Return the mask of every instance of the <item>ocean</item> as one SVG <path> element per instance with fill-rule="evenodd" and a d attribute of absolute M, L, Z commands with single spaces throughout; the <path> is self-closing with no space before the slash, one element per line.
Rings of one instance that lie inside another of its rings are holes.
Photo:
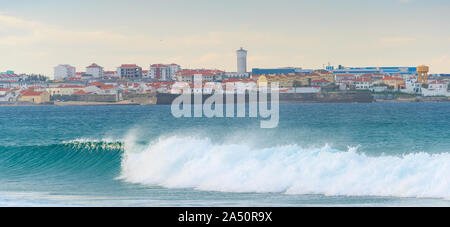
<path fill-rule="evenodd" d="M 260 118 L 173 118 L 169 106 L 0 106 L 0 206 L 450 206 L 450 103 L 428 103 L 369 103 L 280 105 L 279 127 L 272 129 L 260 129 Z"/>

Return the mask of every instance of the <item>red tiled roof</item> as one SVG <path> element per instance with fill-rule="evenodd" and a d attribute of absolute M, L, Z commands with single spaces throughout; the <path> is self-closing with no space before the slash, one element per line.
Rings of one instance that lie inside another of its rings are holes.
<path fill-rule="evenodd" d="M 364 77 L 362 78 L 358 78 L 354 79 L 354 81 L 359 82 L 373 82 L 373 80 L 369 78 Z"/>
<path fill-rule="evenodd" d="M 19 77 L 19 75 L 15 74 L 1 74 L 0 77 L 1 78 L 15 77 Z"/>
<path fill-rule="evenodd" d="M 61 85 L 56 88 L 81 88 L 84 86 L 78 85 Z"/>
<path fill-rule="evenodd" d="M 39 96 L 44 92 L 36 92 L 36 91 L 32 89 L 27 89 L 29 90 L 25 90 L 21 92 L 21 95 L 24 96 Z"/>
<path fill-rule="evenodd" d="M 75 95 L 83 95 L 87 93 L 83 90 L 79 90 L 79 91 L 72 93 Z"/>
<path fill-rule="evenodd" d="M 100 82 L 93 82 L 87 85 L 90 86 L 96 86 L 103 90 L 107 90 L 115 88 L 115 86 L 113 85 L 106 85 Z"/>
<path fill-rule="evenodd" d="M 245 79 L 235 78 L 232 78 L 222 81 L 222 83 L 228 83 L 243 82 L 254 82 L 257 80 L 251 79 Z"/>
<path fill-rule="evenodd" d="M 313 80 L 312 83 L 331 83 L 329 81 L 324 79 L 319 79 L 321 80 Z"/>
<path fill-rule="evenodd" d="M 154 68 L 163 68 L 168 67 L 168 65 L 162 64 L 152 64 L 151 67 Z"/>
<path fill-rule="evenodd" d="M 65 79 L 67 80 L 81 80 L 81 78 L 79 77 L 71 77 L 69 78 Z"/>
<path fill-rule="evenodd" d="M 96 64 L 97 63 L 92 63 L 91 65 L 86 68 L 102 68 L 102 67 Z"/>
<path fill-rule="evenodd" d="M 354 75 L 352 74 L 342 74 L 338 75 L 334 75 L 337 77 L 354 77 Z"/>
<path fill-rule="evenodd" d="M 119 67 L 124 68 L 133 68 L 140 67 L 135 64 L 123 64 Z"/>
<path fill-rule="evenodd" d="M 403 79 L 396 77 L 390 76 L 386 76 L 381 80 L 403 80 Z"/>
<path fill-rule="evenodd" d="M 447 84 L 445 82 L 436 80 L 429 83 L 430 84 Z"/>

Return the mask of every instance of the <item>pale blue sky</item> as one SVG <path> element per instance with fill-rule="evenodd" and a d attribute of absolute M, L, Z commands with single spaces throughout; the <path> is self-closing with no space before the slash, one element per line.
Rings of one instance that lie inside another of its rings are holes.
<path fill-rule="evenodd" d="M 450 72 L 450 0 L 384 0 L 372 1 L 350 0 L 312 0 L 308 1 L 280 0 L 276 1 L 254 0 L 160 0 L 153 1 L 135 0 L 77 0 L 69 1 L 39 0 L 0 0 L 0 71 L 11 69 L 21 72 L 32 72 L 52 74 L 52 67 L 60 63 L 67 63 L 76 66 L 78 71 L 84 71 L 84 67 L 95 62 L 112 71 L 122 63 L 136 63 L 147 69 L 151 63 L 178 63 L 187 68 L 206 67 L 234 71 L 236 67 L 235 50 L 242 46 L 249 51 L 249 67 L 273 67 L 296 66 L 306 68 L 320 68 L 328 62 L 350 66 L 414 66 L 420 64 L 429 64 L 433 72 Z"/>

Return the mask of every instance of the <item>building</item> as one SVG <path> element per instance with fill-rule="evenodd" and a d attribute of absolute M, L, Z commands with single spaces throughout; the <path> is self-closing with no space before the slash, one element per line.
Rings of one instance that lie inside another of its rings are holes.
<path fill-rule="evenodd" d="M 223 71 L 218 70 L 200 69 L 193 69 L 195 70 L 189 69 L 183 69 L 177 73 L 177 77 L 178 81 L 189 82 L 194 82 L 194 76 L 199 76 L 203 79 L 201 80 L 207 82 L 210 81 L 217 81 Z"/>
<path fill-rule="evenodd" d="M 100 66 L 94 63 L 90 65 L 91 66 L 86 67 L 86 74 L 93 76 L 95 78 L 102 77 L 103 75 L 103 67 Z"/>
<path fill-rule="evenodd" d="M 180 65 L 172 63 L 172 64 L 169 65 L 169 72 L 170 70 L 169 74 L 171 78 L 171 80 L 176 80 L 176 73 L 181 70 L 181 69 Z"/>
<path fill-rule="evenodd" d="M 7 70 L 6 72 L 0 72 L 0 75 L 8 75 L 15 74 L 15 72 L 11 70 Z"/>
<path fill-rule="evenodd" d="M 54 68 L 54 80 L 59 80 L 72 77 L 75 77 L 76 73 L 76 68 L 67 64 L 61 64 L 55 67 Z"/>
<path fill-rule="evenodd" d="M 234 79 L 241 79 L 250 78 L 250 73 L 245 73 L 229 72 L 222 72 L 224 73 L 219 73 L 218 76 L 219 76 L 221 80 Z"/>
<path fill-rule="evenodd" d="M 330 84 L 334 84 L 335 82 L 335 76 L 334 74 L 327 71 L 322 70 L 318 70 L 312 73 L 304 74 L 307 77 L 309 77 L 313 79 L 316 78 L 315 80 L 327 80 Z"/>
<path fill-rule="evenodd" d="M 430 82 L 427 87 L 428 88 L 422 88 L 422 95 L 425 96 L 450 96 L 450 92 L 448 92 L 448 84 L 442 81 L 435 80 L 435 81 Z"/>
<path fill-rule="evenodd" d="M 311 86 L 314 86 L 323 87 L 327 86 L 331 84 L 330 81 L 324 79 L 321 79 L 317 80 L 312 80 L 311 82 Z"/>
<path fill-rule="evenodd" d="M 0 88 L 0 103 L 5 103 L 9 104 L 13 103 L 17 101 L 17 93 L 14 89 L 8 88 Z"/>
<path fill-rule="evenodd" d="M 142 78 L 142 68 L 138 66 L 135 64 L 124 64 L 117 68 L 117 74 L 120 78 L 125 79 L 138 79 Z"/>
<path fill-rule="evenodd" d="M 405 89 L 404 87 L 401 91 L 405 93 L 414 94 L 421 94 L 422 92 L 422 84 L 418 83 L 417 80 L 409 80 L 405 81 Z"/>
<path fill-rule="evenodd" d="M 338 74 L 340 75 L 335 75 L 335 82 L 338 84 L 344 81 L 348 81 L 349 80 L 355 79 L 355 75 L 351 74 Z"/>
<path fill-rule="evenodd" d="M 269 74 L 265 75 L 253 76 L 253 78 L 258 78 L 264 76 L 268 82 L 269 86 L 272 83 L 278 83 L 279 86 L 285 88 L 299 87 L 312 86 L 327 86 L 336 82 L 333 74 L 328 72 L 318 72 L 320 71 L 312 73 L 306 73 L 274 74 Z"/>
<path fill-rule="evenodd" d="M 87 87 L 83 89 L 86 93 L 103 94 L 112 94 L 119 95 L 119 89 L 113 84 L 105 84 L 101 82 L 92 82 L 87 85 Z"/>
<path fill-rule="evenodd" d="M 50 96 L 48 92 L 44 91 L 36 91 L 32 89 L 27 89 L 29 90 L 25 90 L 20 94 L 19 101 L 22 102 L 27 102 L 36 104 L 40 104 L 49 103 L 50 101 Z"/>
<path fill-rule="evenodd" d="M 148 70 L 142 70 L 142 74 L 144 78 L 149 78 L 150 76 L 150 71 Z"/>
<path fill-rule="evenodd" d="M 263 75 L 261 76 L 257 79 L 257 87 L 261 88 L 262 87 L 268 87 L 268 82 L 269 82 L 266 76 Z"/>
<path fill-rule="evenodd" d="M 245 50 L 241 47 L 240 49 L 236 51 L 237 57 L 237 73 L 246 73 L 247 71 L 247 51 Z"/>
<path fill-rule="evenodd" d="M 118 77 L 117 71 L 104 71 L 103 74 L 105 77 L 114 78 L 114 77 Z"/>
<path fill-rule="evenodd" d="M 334 69 L 334 67 L 328 67 L 329 71 L 337 75 L 348 74 L 354 75 L 371 74 L 381 74 L 393 76 L 406 76 L 410 75 L 413 76 L 417 75 L 417 68 L 415 67 L 343 67 L 341 66 L 337 68 L 339 69 Z"/>
<path fill-rule="evenodd" d="M 357 90 L 370 90 L 372 88 L 373 80 L 369 78 L 363 77 L 359 78 L 354 79 L 354 83 L 356 91 Z"/>
<path fill-rule="evenodd" d="M 292 74 L 301 73 L 302 69 L 301 68 L 297 68 L 288 67 L 284 68 L 267 68 L 269 69 L 253 68 L 252 71 L 252 76 L 267 75 L 275 75 L 288 74 Z"/>
<path fill-rule="evenodd" d="M 384 84 L 390 87 L 392 87 L 396 90 L 399 90 L 405 87 L 406 85 L 405 81 L 402 79 L 397 77 L 389 76 L 385 76 L 385 77 L 377 82 L 380 84 Z"/>
<path fill-rule="evenodd" d="M 150 72 L 150 77 L 158 81 L 165 81 L 169 80 L 170 76 L 170 69 L 168 65 L 162 64 L 154 64 L 150 66 L 149 74 Z"/>
<path fill-rule="evenodd" d="M 175 79 L 176 79 L 176 73 L 181 70 L 180 66 L 176 64 L 168 64 L 170 65 L 162 64 L 154 64 L 150 66 L 150 72 L 149 70 L 150 77 L 156 80 L 161 81 L 171 81 Z"/>
<path fill-rule="evenodd" d="M 428 89 L 435 90 L 448 90 L 448 84 L 442 81 L 436 80 L 431 82 L 428 85 Z"/>
<path fill-rule="evenodd" d="M 49 87 L 44 89 L 52 96 L 57 95 L 71 95 L 79 91 L 84 89 L 84 87 L 79 85 L 61 85 L 54 87 Z"/>

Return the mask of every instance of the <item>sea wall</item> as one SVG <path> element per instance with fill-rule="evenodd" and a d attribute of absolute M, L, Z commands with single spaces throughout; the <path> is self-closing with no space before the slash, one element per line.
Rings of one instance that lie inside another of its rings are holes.
<path fill-rule="evenodd" d="M 88 102 L 115 102 L 119 101 L 117 95 L 114 94 L 112 95 L 87 94 L 85 95 L 55 95 L 51 96 L 51 101 L 55 101 L 60 100 L 69 101 Z"/>
<path fill-rule="evenodd" d="M 156 104 L 157 100 L 156 95 L 154 94 L 137 94 L 130 93 L 126 94 L 123 94 L 123 100 L 129 100 L 130 102 L 142 105 L 149 105 Z"/>
<path fill-rule="evenodd" d="M 313 103 L 369 103 L 374 102 L 374 98 L 370 92 L 333 92 L 329 93 L 279 93 L 279 102 L 282 104 L 290 104 Z M 175 98 L 179 96 L 178 94 L 168 94 L 158 93 L 156 96 L 157 99 L 156 104 L 161 105 L 167 105 L 172 103 Z M 202 95 L 202 102 L 212 96 L 210 95 Z M 250 95 L 246 94 L 245 99 L 245 103 L 249 103 L 249 96 Z M 234 103 L 238 103 L 237 95 L 235 93 L 234 98 Z M 194 99 L 193 94 L 191 98 L 191 103 L 194 103 Z M 268 100 L 270 103 L 271 96 L 272 95 L 268 94 Z M 224 104 L 226 100 L 224 95 Z"/>

